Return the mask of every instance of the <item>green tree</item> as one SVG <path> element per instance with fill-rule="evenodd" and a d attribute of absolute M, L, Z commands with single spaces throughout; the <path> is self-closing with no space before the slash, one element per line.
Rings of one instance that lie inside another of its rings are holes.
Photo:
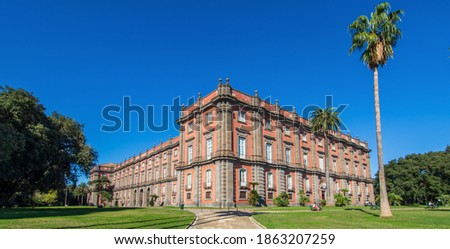
<path fill-rule="evenodd" d="M 443 151 L 432 152 L 421 154 L 411 154 L 392 161 L 385 165 L 386 182 L 387 190 L 391 193 L 398 195 L 403 199 L 402 204 L 406 205 L 419 204 L 426 204 L 430 201 L 436 204 L 441 195 L 450 195 L 450 155 L 449 146 Z M 374 190 L 379 191 L 379 185 L 376 185 Z"/>
<path fill-rule="evenodd" d="M 348 26 L 352 36 L 352 45 L 349 52 L 352 53 L 357 50 L 363 50 L 361 57 L 361 61 L 369 67 L 373 71 L 374 79 L 374 101 L 375 109 L 376 129 L 377 151 L 380 184 L 381 208 L 380 217 L 390 217 L 392 214 L 388 201 L 383 163 L 381 125 L 378 80 L 378 68 L 384 66 L 389 58 L 394 54 L 393 49 L 401 37 L 402 33 L 396 25 L 400 20 L 404 12 L 401 9 L 390 13 L 390 5 L 387 1 L 376 6 L 375 11 L 371 13 L 371 19 L 364 15 L 358 17 L 354 22 Z"/>
<path fill-rule="evenodd" d="M 44 106 L 30 93 L 22 89 L 16 89 L 0 86 L 0 135 L 1 139 L 0 146 L 0 193 L 0 205 L 5 205 L 12 200 L 28 198 L 30 201 L 36 191 L 46 192 L 51 189 L 62 190 L 65 186 L 66 179 L 73 181 L 81 174 L 87 174 L 97 157 L 96 152 L 86 144 L 86 140 L 82 130 L 82 125 L 68 117 L 55 113 L 50 116 L 46 116 Z"/>
<path fill-rule="evenodd" d="M 334 132 L 340 130 L 341 121 L 338 115 L 340 115 L 333 108 L 329 107 L 325 109 L 318 108 L 313 111 L 311 117 L 311 121 L 310 121 L 313 133 L 324 137 L 325 166 L 326 184 L 327 185 L 326 192 L 326 199 L 328 203 L 332 203 L 331 196 L 331 187 L 329 173 L 329 139 L 328 134 L 330 131 Z"/>

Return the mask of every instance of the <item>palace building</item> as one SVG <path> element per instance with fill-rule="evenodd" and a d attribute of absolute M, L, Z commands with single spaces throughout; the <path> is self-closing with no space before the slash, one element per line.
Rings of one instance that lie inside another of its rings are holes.
<path fill-rule="evenodd" d="M 220 80 L 217 89 L 203 97 L 199 96 L 195 103 L 182 109 L 178 123 L 180 128 L 179 135 L 121 163 L 100 165 L 93 168 L 90 174 L 91 181 L 105 175 L 109 178 L 113 191 L 113 201 L 117 206 L 134 207 L 147 206 L 151 196 L 157 196 L 156 205 L 173 205 L 227 207 L 238 205 L 248 205 L 249 191 L 255 188 L 265 204 L 272 205 L 273 199 L 283 192 L 289 193 L 290 205 L 298 205 L 300 193 L 309 196 L 311 202 L 318 203 L 320 199 L 325 199 L 326 188 L 330 188 L 333 195 L 343 189 L 347 189 L 353 205 L 362 205 L 367 201 L 374 202 L 373 182 L 370 172 L 370 157 L 367 143 L 339 132 L 329 134 L 329 148 L 324 148 L 323 137 L 312 134 L 308 120 L 298 115 L 295 110 L 289 111 L 280 108 L 278 101 L 274 104 L 262 100 L 256 91 L 253 96 L 231 88 L 228 78 L 224 84 Z M 325 149 L 329 150 L 329 167 L 330 187 L 325 179 Z M 90 197 L 90 203 L 97 205 L 99 199 L 95 190 Z"/>

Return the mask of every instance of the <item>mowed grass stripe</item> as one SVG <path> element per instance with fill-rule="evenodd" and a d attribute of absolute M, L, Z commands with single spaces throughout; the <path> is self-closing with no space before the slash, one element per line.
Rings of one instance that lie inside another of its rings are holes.
<path fill-rule="evenodd" d="M 252 217 L 267 228 L 284 228 L 307 229 L 311 228 L 324 229 L 332 228 L 339 229 L 406 229 L 414 228 L 427 229 L 433 228 L 438 229 L 446 229 L 450 228 L 450 210 L 439 209 L 435 210 L 416 209 L 408 210 L 393 210 L 394 217 L 390 218 L 378 218 L 379 211 L 372 210 L 365 208 L 354 208 L 352 209 L 336 209 L 326 210 L 319 212 L 285 212 L 257 213 Z"/>
<path fill-rule="evenodd" d="M 0 229 L 43 228 L 48 228 L 67 229 L 71 228 L 80 229 L 90 228 L 97 229 L 107 229 L 114 228 L 126 229 L 141 228 L 164 229 L 184 229 L 194 220 L 195 215 L 189 212 L 180 210 L 173 208 L 161 208 L 157 207 L 153 208 L 108 208 L 100 209 L 93 207 L 72 207 L 66 208 L 62 207 L 57 208 L 26 208 L 0 209 Z"/>

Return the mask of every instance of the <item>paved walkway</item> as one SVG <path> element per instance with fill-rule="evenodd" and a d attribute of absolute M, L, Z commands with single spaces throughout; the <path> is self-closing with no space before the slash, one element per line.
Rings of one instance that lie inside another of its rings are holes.
<path fill-rule="evenodd" d="M 250 218 L 252 213 L 248 212 L 234 211 L 221 210 L 191 209 L 187 211 L 193 212 L 196 216 L 196 220 L 190 228 L 191 229 L 261 229 L 262 227 L 257 224 Z"/>

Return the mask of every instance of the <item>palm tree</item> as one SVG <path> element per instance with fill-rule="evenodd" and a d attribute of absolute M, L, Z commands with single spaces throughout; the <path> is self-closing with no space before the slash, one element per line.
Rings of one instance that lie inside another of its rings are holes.
<path fill-rule="evenodd" d="M 335 132 L 340 130 L 341 121 L 339 117 L 337 112 L 332 107 L 328 107 L 325 109 L 318 108 L 313 111 L 311 115 L 311 124 L 312 132 L 318 135 L 323 136 L 324 140 L 325 163 L 326 185 L 327 185 L 326 192 L 326 201 L 331 204 L 332 202 L 331 188 L 329 176 L 329 139 L 327 134 L 331 131 Z"/>
<path fill-rule="evenodd" d="M 380 188 L 380 204 L 381 208 L 380 217 L 391 217 L 392 215 L 389 204 L 386 186 L 383 162 L 382 143 L 381 129 L 380 110 L 378 87 L 378 66 L 383 67 L 389 58 L 394 56 L 393 48 L 401 37 L 402 34 L 396 23 L 400 21 L 403 14 L 403 10 L 398 10 L 390 13 L 390 5 L 387 1 L 376 6 L 375 11 L 371 13 L 371 19 L 363 15 L 358 17 L 354 22 L 348 26 L 352 36 L 352 45 L 350 49 L 350 54 L 357 50 L 363 50 L 361 57 L 363 63 L 368 65 L 369 69 L 373 70 L 374 78 L 374 97 L 376 124 L 376 132 L 377 148 Z"/>

